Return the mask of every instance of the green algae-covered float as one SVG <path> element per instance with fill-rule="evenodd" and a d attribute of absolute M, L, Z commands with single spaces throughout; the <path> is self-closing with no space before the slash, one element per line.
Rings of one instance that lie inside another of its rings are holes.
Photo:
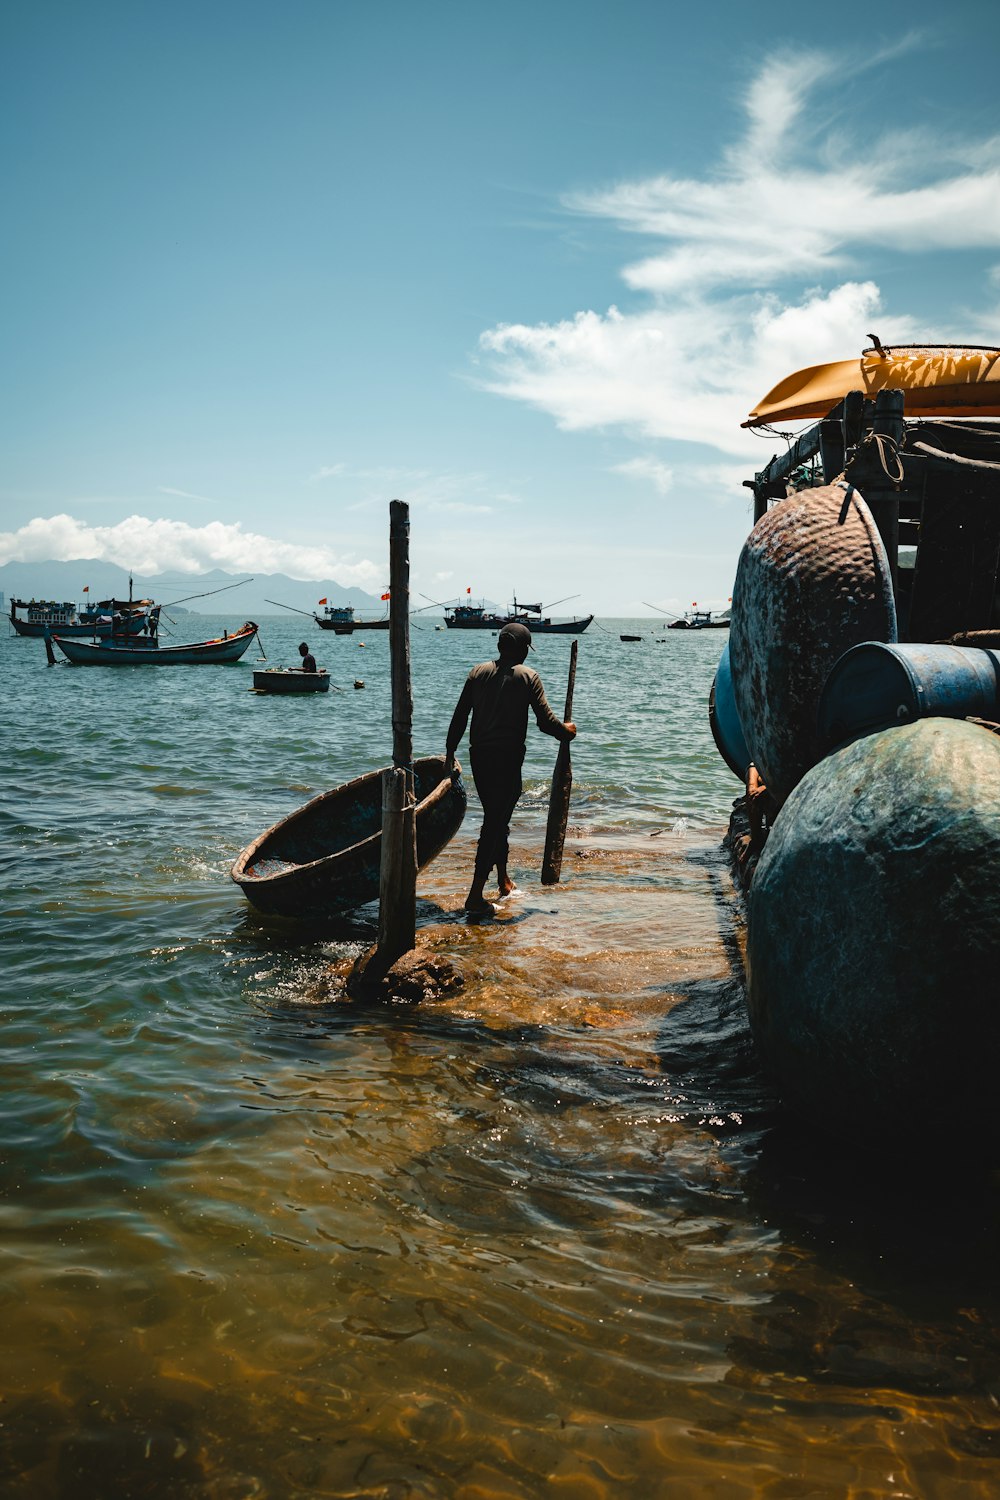
<path fill-rule="evenodd" d="M 741 730 L 750 764 L 731 836 L 739 879 L 747 893 L 747 1005 L 758 1053 L 786 1102 L 814 1124 L 868 1145 L 959 1147 L 995 1158 L 1000 1150 L 993 1081 L 1000 1058 L 1000 1005 L 994 1001 L 1000 956 L 1000 610 L 1000 350 L 941 347 L 888 350 L 877 341 L 860 358 L 793 374 L 766 397 L 745 425 L 818 418 L 752 480 L 756 522 L 740 557 L 733 594 L 729 658 L 714 683 L 711 716 Z M 741 755 L 723 754 L 737 774 Z"/>

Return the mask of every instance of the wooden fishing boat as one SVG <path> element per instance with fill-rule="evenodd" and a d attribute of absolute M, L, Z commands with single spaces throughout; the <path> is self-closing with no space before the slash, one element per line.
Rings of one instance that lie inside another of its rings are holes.
<path fill-rule="evenodd" d="M 163 646 L 154 641 L 129 638 L 95 642 L 67 639 L 54 634 L 52 641 L 71 664 L 111 666 L 217 664 L 237 662 L 248 649 L 257 633 L 257 623 L 248 620 L 239 630 L 208 641 L 176 646 Z"/>
<path fill-rule="evenodd" d="M 269 668 L 253 670 L 253 691 L 268 694 L 287 694 L 320 693 L 328 692 L 330 684 L 329 675 L 325 669 L 321 669 L 316 672 L 307 672 L 297 669 Z"/>
<path fill-rule="evenodd" d="M 445 625 L 451 629 L 480 630 L 498 631 L 508 624 L 515 623 L 525 625 L 533 634 L 579 634 L 586 630 L 594 618 L 593 614 L 583 617 L 559 620 L 543 615 L 543 604 L 519 604 L 515 597 L 512 608 L 505 613 L 487 611 L 484 605 L 459 604 L 445 615 Z"/>
<path fill-rule="evenodd" d="M 730 610 L 718 611 L 693 609 L 669 623 L 667 628 L 678 630 L 706 629 L 711 628 L 728 629 L 730 625 Z"/>
<path fill-rule="evenodd" d="M 356 615 L 354 606 L 327 606 L 321 615 L 314 614 L 315 621 L 323 630 L 331 630 L 338 635 L 349 635 L 357 631 L 388 630 L 390 624 L 389 615 L 371 618 L 360 618 Z"/>
<path fill-rule="evenodd" d="M 232 867 L 231 877 L 259 912 L 316 923 L 347 912 L 378 898 L 381 856 L 382 772 L 377 770 L 316 797 L 266 831 L 244 849 Z M 468 798 L 460 775 L 445 775 L 443 756 L 430 756 L 415 760 L 417 866 L 422 869 L 445 847 L 463 823 Z"/>
<path fill-rule="evenodd" d="M 149 631 L 155 634 L 160 608 L 149 599 L 130 601 L 108 599 L 85 605 L 45 600 L 22 600 L 11 598 L 8 621 L 17 636 L 37 639 L 57 633 L 65 637 L 107 638 L 114 634 L 136 635 Z"/>

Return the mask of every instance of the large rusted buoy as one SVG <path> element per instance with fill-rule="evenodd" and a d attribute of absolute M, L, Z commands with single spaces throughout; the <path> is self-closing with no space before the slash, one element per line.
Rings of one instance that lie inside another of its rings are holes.
<path fill-rule="evenodd" d="M 1000 1044 L 1000 737 L 963 720 L 931 718 L 857 739 L 819 763 L 804 776 L 779 813 L 758 864 L 748 900 L 748 1011 L 758 1051 L 786 1103 L 824 1129 L 875 1150 L 893 1143 L 911 1149 L 940 1146 L 997 1157 L 1000 1146 L 997 1080 Z"/>
<path fill-rule="evenodd" d="M 849 648 L 863 641 L 896 641 L 896 618 L 888 559 L 870 510 L 857 490 L 841 481 L 801 492 L 774 506 L 754 527 L 742 549 L 733 591 L 729 646 L 736 706 L 750 754 L 774 799 L 780 804 L 822 752 L 817 731 L 817 704 L 832 664 Z"/>

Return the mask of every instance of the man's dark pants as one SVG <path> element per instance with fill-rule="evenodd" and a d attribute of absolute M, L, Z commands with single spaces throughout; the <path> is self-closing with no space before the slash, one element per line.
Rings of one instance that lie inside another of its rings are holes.
<path fill-rule="evenodd" d="M 483 810 L 483 822 L 478 843 L 475 864 L 475 879 L 485 881 L 494 866 L 506 867 L 509 849 L 509 826 L 513 812 L 522 790 L 521 770 L 525 751 L 523 745 L 509 748 L 471 749 L 470 756 L 473 778 Z"/>

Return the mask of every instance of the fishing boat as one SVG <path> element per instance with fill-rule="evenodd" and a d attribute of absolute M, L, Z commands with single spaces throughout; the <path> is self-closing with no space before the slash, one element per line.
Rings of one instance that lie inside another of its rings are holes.
<path fill-rule="evenodd" d="M 207 641 L 175 646 L 163 646 L 156 640 L 144 640 L 132 637 L 95 642 L 63 638 L 55 634 L 46 642 L 47 648 L 56 645 L 70 664 L 109 666 L 220 664 L 237 662 L 245 653 L 257 634 L 257 624 L 248 620 L 238 630 Z"/>
<path fill-rule="evenodd" d="M 357 631 L 388 630 L 390 625 L 389 616 L 361 618 L 357 616 L 353 606 L 325 606 L 322 615 L 314 613 L 314 619 L 321 628 L 342 635 L 349 635 Z"/>
<path fill-rule="evenodd" d="M 155 628 L 160 608 L 149 599 L 123 601 L 112 598 L 85 605 L 44 600 L 22 600 L 11 598 L 8 619 L 17 636 L 42 639 L 47 633 L 70 637 L 106 638 L 114 634 L 139 634 Z"/>
<path fill-rule="evenodd" d="M 317 923 L 347 912 L 378 898 L 381 858 L 382 772 L 377 770 L 316 797 L 266 831 L 243 850 L 231 869 L 231 877 L 258 912 Z M 460 774 L 447 775 L 443 756 L 431 756 L 415 760 L 417 868 L 423 868 L 442 850 L 460 828 L 466 811 L 467 795 Z"/>
<path fill-rule="evenodd" d="M 330 684 L 329 675 L 325 669 L 320 669 L 316 672 L 306 672 L 299 669 L 268 668 L 253 670 L 253 691 L 260 693 L 275 694 L 288 694 L 321 693 L 328 692 Z"/>
<path fill-rule="evenodd" d="M 710 717 L 719 751 L 746 791 L 735 807 L 728 840 L 746 903 L 747 1010 L 758 1053 L 787 1105 L 815 1126 L 865 1150 L 1000 1160 L 995 1081 L 1000 1055 L 1000 1011 L 994 1001 L 1000 949 L 1000 506 L 1000 348 L 925 346 L 887 349 L 874 335 L 860 358 L 799 370 L 778 384 L 752 411 L 744 426 L 816 419 L 746 483 L 754 494 L 754 525 L 741 551 L 733 593 L 730 637 L 712 689 Z"/>
<path fill-rule="evenodd" d="M 543 604 L 520 604 L 515 597 L 511 609 L 504 613 L 486 610 L 485 605 L 459 604 L 445 614 L 445 624 L 448 628 L 498 631 L 508 624 L 516 623 L 525 625 L 533 634 L 579 634 L 586 630 L 594 618 L 593 614 L 576 619 L 556 620 L 543 614 Z"/>
<path fill-rule="evenodd" d="M 730 625 L 730 613 L 728 609 L 716 612 L 711 610 L 701 610 L 694 608 L 667 624 L 667 629 L 684 630 L 698 630 L 710 628 L 721 628 L 728 629 Z"/>

